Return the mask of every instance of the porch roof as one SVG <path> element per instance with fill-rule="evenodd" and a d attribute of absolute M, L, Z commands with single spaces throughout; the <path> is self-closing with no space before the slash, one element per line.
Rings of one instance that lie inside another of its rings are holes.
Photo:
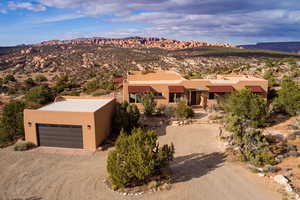
<path fill-rule="evenodd" d="M 133 93 L 138 93 L 151 92 L 151 87 L 149 86 L 128 86 L 128 92 Z"/>
<path fill-rule="evenodd" d="M 245 86 L 245 88 L 249 89 L 253 92 L 261 93 L 265 93 L 265 90 L 260 86 L 255 86 L 251 85 L 253 86 L 247 85 L 249 86 Z"/>
<path fill-rule="evenodd" d="M 184 86 L 168 86 L 170 94 L 171 93 L 184 93 L 185 91 L 185 90 Z"/>
<path fill-rule="evenodd" d="M 209 88 L 209 92 L 222 93 L 233 92 L 234 90 L 235 89 L 231 86 L 223 86 L 219 85 L 221 86 L 206 86 Z"/>

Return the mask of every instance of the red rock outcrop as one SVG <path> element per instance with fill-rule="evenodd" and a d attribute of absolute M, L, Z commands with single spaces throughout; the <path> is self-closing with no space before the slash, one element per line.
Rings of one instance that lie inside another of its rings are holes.
<path fill-rule="evenodd" d="M 93 38 L 81 38 L 70 40 L 57 40 L 45 41 L 34 45 L 42 46 L 45 45 L 51 45 L 74 44 L 92 44 L 101 46 L 104 45 L 110 45 L 125 48 L 152 48 L 175 49 L 179 49 L 199 47 L 207 46 L 226 47 L 234 47 L 227 43 L 222 43 L 214 44 L 205 42 L 195 41 L 183 41 L 175 40 L 160 38 L 149 38 L 137 37 L 133 37 L 118 39 L 98 37 Z"/>

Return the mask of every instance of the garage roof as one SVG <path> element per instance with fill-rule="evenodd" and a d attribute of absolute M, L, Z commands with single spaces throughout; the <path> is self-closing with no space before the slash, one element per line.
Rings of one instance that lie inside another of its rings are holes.
<path fill-rule="evenodd" d="M 39 109 L 37 110 L 50 111 L 57 111 L 76 112 L 94 112 L 96 111 L 108 103 L 112 101 L 112 99 L 66 99 L 66 100 L 55 102 Z"/>

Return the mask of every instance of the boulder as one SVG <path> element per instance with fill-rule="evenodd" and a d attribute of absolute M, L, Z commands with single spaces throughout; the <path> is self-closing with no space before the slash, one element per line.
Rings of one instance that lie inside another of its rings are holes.
<path fill-rule="evenodd" d="M 266 175 L 263 173 L 258 173 L 257 175 L 261 177 L 264 177 Z"/>
<path fill-rule="evenodd" d="M 275 175 L 277 176 L 273 176 L 275 177 L 273 178 L 275 182 L 276 182 L 282 185 L 287 185 L 289 181 L 285 176 L 281 175 Z"/>
<path fill-rule="evenodd" d="M 287 154 L 290 156 L 295 157 L 299 157 L 300 154 L 296 151 L 291 151 Z"/>
<path fill-rule="evenodd" d="M 287 150 L 288 152 L 293 151 L 297 151 L 297 150 L 296 146 L 291 144 L 287 144 Z"/>
<path fill-rule="evenodd" d="M 154 180 L 152 181 L 150 181 L 147 185 L 148 188 L 151 189 L 156 188 L 158 186 L 158 182 Z"/>
<path fill-rule="evenodd" d="M 290 140 L 295 140 L 296 139 L 296 135 L 293 133 L 291 133 L 287 135 L 287 139 Z"/>

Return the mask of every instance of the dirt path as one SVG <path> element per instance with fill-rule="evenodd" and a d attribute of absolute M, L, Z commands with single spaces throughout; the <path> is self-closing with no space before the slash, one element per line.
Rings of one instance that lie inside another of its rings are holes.
<path fill-rule="evenodd" d="M 91 200 L 98 199 L 102 200 L 121 199 L 168 199 L 227 200 L 275 200 L 280 199 L 280 196 L 274 192 L 263 183 L 263 179 L 259 178 L 242 168 L 230 163 L 225 162 L 220 146 L 216 141 L 216 136 L 218 132 L 218 128 L 210 125 L 192 125 L 184 127 L 167 127 L 167 134 L 159 138 L 161 144 L 173 142 L 175 146 L 176 150 L 175 160 L 172 164 L 172 168 L 176 174 L 175 183 L 170 191 L 159 192 L 152 194 L 146 194 L 140 197 L 125 197 L 110 191 L 106 188 L 103 182 L 106 176 L 106 164 L 107 152 L 98 152 L 93 155 L 72 156 L 68 155 L 49 154 L 34 152 L 15 152 L 10 148 L 0 150 L 0 200 L 11 200 L 15 198 L 23 199 L 33 197 L 31 200 Z"/>

